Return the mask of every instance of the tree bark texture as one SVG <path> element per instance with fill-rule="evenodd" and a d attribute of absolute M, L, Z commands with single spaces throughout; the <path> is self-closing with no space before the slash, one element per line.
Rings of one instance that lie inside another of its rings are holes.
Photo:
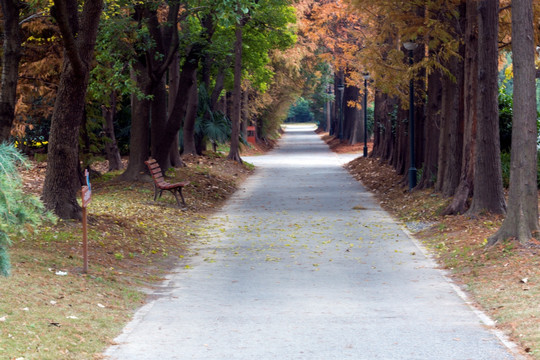
<path fill-rule="evenodd" d="M 374 108 L 373 141 L 373 149 L 370 157 L 381 157 L 382 151 L 383 124 L 382 122 L 383 118 L 380 114 L 383 101 L 383 95 L 379 90 L 375 89 L 374 100 Z"/>
<path fill-rule="evenodd" d="M 15 110 L 19 63 L 21 56 L 21 48 L 22 36 L 19 23 L 20 15 L 20 11 L 22 7 L 22 2 L 15 0 L 0 0 L 0 4 L 3 18 L 3 38 L 2 69 L 0 87 L 0 142 L 9 140 L 14 119 Z"/>
<path fill-rule="evenodd" d="M 61 31 L 65 52 L 64 61 L 52 118 L 49 138 L 48 153 L 48 161 L 42 197 L 47 209 L 51 210 L 59 217 L 65 219 L 81 219 L 81 209 L 77 201 L 77 194 L 81 186 L 77 173 L 79 168 L 78 153 L 78 144 L 79 130 L 84 110 L 90 67 L 90 62 L 92 58 L 96 39 L 99 20 L 103 4 L 101 0 L 88 0 L 84 2 L 83 8 L 80 20 L 80 30 L 76 2 L 70 0 L 67 4 L 60 0 L 55 0 L 55 15 Z M 66 9 L 71 9 L 71 13 Z"/>
<path fill-rule="evenodd" d="M 515 238 L 522 243 L 528 242 L 539 230 L 538 221 L 537 181 L 537 150 L 536 146 L 537 136 L 536 120 L 537 114 L 536 105 L 535 70 L 534 53 L 535 49 L 532 13 L 533 15 L 532 0 L 512 0 L 512 39 L 514 74 L 514 106 L 512 134 L 511 167 L 507 215 L 499 231 L 489 239 L 488 245 L 492 245 L 501 240 L 505 240 L 511 237 Z"/>
<path fill-rule="evenodd" d="M 180 72 L 179 55 L 180 54 L 176 53 L 169 67 L 169 79 L 168 108 L 168 112 L 167 116 L 170 117 L 172 109 L 171 103 L 172 105 L 176 98 L 177 92 L 179 85 Z M 182 161 L 180 156 L 179 141 L 179 133 L 177 133 L 170 150 L 170 157 L 169 155 L 171 166 L 176 168 L 184 165 Z"/>
<path fill-rule="evenodd" d="M 159 139 L 154 157 L 160 164 L 165 163 L 169 157 L 170 149 L 174 140 L 182 126 L 182 120 L 188 121 L 185 117 L 188 106 L 189 97 L 184 94 L 190 94 L 194 86 L 197 90 L 197 79 L 196 74 L 200 57 L 200 47 L 194 46 L 190 51 L 183 65 L 179 81 L 179 85 L 176 98 L 169 116 Z M 184 132 L 184 146 L 186 146 L 185 139 L 186 134 Z"/>
<path fill-rule="evenodd" d="M 242 163 L 239 150 L 240 123 L 241 119 L 241 96 L 242 66 L 242 61 L 243 27 L 246 20 L 244 19 L 236 24 L 235 35 L 234 54 L 235 52 L 234 69 L 233 102 L 233 114 L 231 120 L 232 125 L 231 138 L 230 151 L 228 155 L 228 159 Z"/>
<path fill-rule="evenodd" d="M 144 163 L 149 157 L 149 122 L 151 105 L 150 100 L 145 98 L 139 99 L 136 95 L 132 95 L 131 99 L 132 119 L 130 131 L 130 152 L 128 166 L 120 178 L 122 181 L 141 181 L 147 178 L 147 169 Z M 143 64 L 136 62 L 132 74 L 141 91 L 146 95 L 150 94 L 152 90 L 151 81 L 150 77 Z"/>
<path fill-rule="evenodd" d="M 104 119 L 104 124 L 103 128 L 106 138 L 105 148 L 107 159 L 109 164 L 108 171 L 113 171 L 122 169 L 122 165 L 120 153 L 118 148 L 114 130 L 114 118 L 116 111 L 116 94 L 112 91 L 110 98 L 110 102 L 109 106 L 102 106 L 102 115 Z"/>
<path fill-rule="evenodd" d="M 479 56 L 478 79 L 477 139 L 476 144 L 474 182 L 474 192 L 469 214 L 477 214 L 485 211 L 496 214 L 501 214 L 505 212 L 506 208 L 503 189 L 500 154 L 499 125 L 498 114 L 498 52 L 499 2 L 491 0 L 480 0 L 478 4 L 478 33 L 479 43 L 478 50 Z"/>
<path fill-rule="evenodd" d="M 167 102 L 167 93 L 165 85 L 165 76 L 162 76 L 160 80 L 156 82 L 153 88 L 153 99 L 151 103 L 151 111 L 150 109 L 151 119 L 150 123 L 151 127 L 150 131 L 151 135 L 150 145 L 152 157 L 158 160 L 158 149 L 162 146 L 163 138 L 168 119 Z M 172 140 L 169 145 L 167 153 L 158 161 L 162 169 L 167 169 L 171 167 L 170 158 L 170 148 L 172 145 Z"/>
<path fill-rule="evenodd" d="M 407 166 L 409 163 L 409 154 L 410 156 L 409 147 L 409 130 L 408 111 L 399 106 L 397 109 L 396 130 L 396 141 L 394 149 L 390 159 L 390 163 L 399 175 L 407 175 Z M 406 181 L 405 177 L 404 181 Z"/>
<path fill-rule="evenodd" d="M 426 78 L 425 70 L 421 69 L 416 76 L 414 86 L 416 94 L 415 97 L 415 137 L 414 141 L 415 151 L 415 161 L 416 167 L 423 170 L 425 154 L 425 145 L 426 141 L 424 132 L 425 122 L 425 93 L 426 89 L 425 76 Z M 424 45 L 420 44 L 414 52 L 414 62 L 417 63 L 421 62 L 424 58 L 426 49 Z M 419 15 L 424 16 L 424 7 L 419 7 Z"/>
<path fill-rule="evenodd" d="M 445 196 L 453 196 L 459 184 L 461 166 L 463 139 L 462 97 L 463 77 L 463 64 L 458 58 L 454 57 L 448 61 L 447 67 L 455 77 L 455 79 L 445 76 L 442 80 L 442 113 L 441 119 L 442 123 L 441 128 L 439 150 L 439 162 L 437 178 L 435 189 L 441 192 Z"/>
<path fill-rule="evenodd" d="M 423 170 L 421 179 L 417 187 L 420 189 L 428 188 L 434 186 L 437 178 L 439 144 L 441 120 L 442 86 L 442 75 L 440 71 L 434 70 L 428 77 L 428 92 L 426 110 L 426 120 L 424 125 L 425 153 L 423 164 Z"/>
<path fill-rule="evenodd" d="M 468 0 L 466 4 L 466 25 L 464 47 L 465 45 L 464 68 L 464 89 L 463 106 L 464 130 L 460 182 L 451 202 L 442 214 L 447 215 L 462 214 L 466 212 L 469 206 L 468 201 L 473 192 L 474 178 L 474 162 L 476 142 L 477 120 L 478 49 L 478 16 L 476 0 Z"/>
<path fill-rule="evenodd" d="M 197 155 L 194 130 L 195 130 L 195 122 L 197 117 L 198 101 L 198 90 L 196 86 L 192 86 L 188 97 L 189 99 L 187 109 L 184 120 L 183 134 L 184 138 L 184 154 Z M 197 74 L 193 73 L 194 81 Z"/>

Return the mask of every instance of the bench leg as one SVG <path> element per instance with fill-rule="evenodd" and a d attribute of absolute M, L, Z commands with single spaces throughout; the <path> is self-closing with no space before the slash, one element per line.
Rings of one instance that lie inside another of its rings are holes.
<path fill-rule="evenodd" d="M 179 188 L 178 190 L 182 200 L 183 205 L 186 206 L 186 203 L 182 192 L 182 188 Z"/>
<path fill-rule="evenodd" d="M 161 196 L 161 193 L 156 185 L 154 185 L 154 201 L 156 201 L 158 197 L 158 191 L 160 196 Z"/>
<path fill-rule="evenodd" d="M 182 200 L 182 202 L 183 206 L 187 206 L 186 205 L 181 189 L 182 191 L 182 188 L 175 188 L 177 189 L 172 189 L 171 191 L 175 197 L 177 202 L 177 204 L 179 207 L 181 206 L 180 201 L 178 197 L 178 193 L 179 194 Z"/>

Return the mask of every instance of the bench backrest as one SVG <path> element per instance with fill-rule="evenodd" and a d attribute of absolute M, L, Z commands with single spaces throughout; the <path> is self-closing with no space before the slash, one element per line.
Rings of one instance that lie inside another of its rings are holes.
<path fill-rule="evenodd" d="M 155 182 L 159 184 L 160 183 L 164 182 L 164 179 L 161 168 L 155 159 L 150 159 L 146 161 L 145 162 Z"/>

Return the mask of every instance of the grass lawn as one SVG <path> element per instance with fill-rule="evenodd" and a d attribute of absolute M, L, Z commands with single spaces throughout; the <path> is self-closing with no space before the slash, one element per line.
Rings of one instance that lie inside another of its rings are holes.
<path fill-rule="evenodd" d="M 144 303 L 147 291 L 190 254 L 192 243 L 198 241 L 195 234 L 201 222 L 233 192 L 238 184 L 252 171 L 250 166 L 242 166 L 215 154 L 209 156 L 185 158 L 186 167 L 166 172 L 175 179 L 191 181 L 184 191 L 188 208 L 179 210 L 172 195 L 167 191 L 159 201 L 153 202 L 153 186 L 151 181 L 143 183 L 127 183 L 115 181 L 117 174 L 107 174 L 97 179 L 92 179 L 92 201 L 88 208 L 89 274 L 82 274 L 82 227 L 79 221 L 59 221 L 55 224 L 46 224 L 25 237 L 14 238 L 10 251 L 12 263 L 12 276 L 0 279 L 0 353 L 2 359 L 96 359 L 117 335 L 136 309 Z M 44 171 L 43 164 L 36 163 L 33 169 L 23 175 L 27 190 L 39 193 Z"/>

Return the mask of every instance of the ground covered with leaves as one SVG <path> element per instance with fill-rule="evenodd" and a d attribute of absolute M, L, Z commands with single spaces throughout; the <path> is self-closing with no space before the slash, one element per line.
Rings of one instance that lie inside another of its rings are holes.
<path fill-rule="evenodd" d="M 391 213 L 414 233 L 415 237 L 420 240 L 438 262 L 442 268 L 447 269 L 453 280 L 469 294 L 478 307 L 490 315 L 500 329 L 521 347 L 523 354 L 540 360 L 540 243 L 535 240 L 526 245 L 522 245 L 512 240 L 491 248 L 486 248 L 487 238 L 499 228 L 502 222 L 503 217 L 486 214 L 472 218 L 464 215 L 456 216 L 440 216 L 450 200 L 431 190 L 425 190 L 409 192 L 404 177 L 396 174 L 393 168 L 377 159 L 360 157 L 346 165 L 347 170 L 366 187 L 375 194 L 384 209 Z M 335 152 L 359 152 L 363 144 L 352 146 L 346 145 L 326 134 L 320 134 Z"/>
<path fill-rule="evenodd" d="M 88 208 L 89 274 L 82 274 L 82 227 L 80 222 L 64 221 L 46 224 L 25 236 L 15 237 L 11 249 L 12 277 L 0 279 L 0 353 L 3 359 L 86 359 L 99 358 L 99 353 L 108 345 L 129 319 L 134 309 L 144 303 L 147 292 L 161 280 L 190 253 L 197 229 L 203 221 L 233 193 L 237 187 L 252 171 L 252 166 L 227 160 L 224 155 L 211 153 L 205 156 L 184 158 L 185 167 L 166 171 L 170 181 L 190 180 L 190 184 L 184 190 L 187 208 L 178 208 L 173 195 L 167 192 L 157 202 L 153 202 L 153 186 L 150 176 L 148 182 L 138 183 L 119 182 L 115 179 L 119 173 L 108 173 L 92 180 L 92 200 Z M 24 185 L 27 192 L 40 194 L 46 165 L 42 163 L 34 163 L 32 169 L 23 173 Z"/>

